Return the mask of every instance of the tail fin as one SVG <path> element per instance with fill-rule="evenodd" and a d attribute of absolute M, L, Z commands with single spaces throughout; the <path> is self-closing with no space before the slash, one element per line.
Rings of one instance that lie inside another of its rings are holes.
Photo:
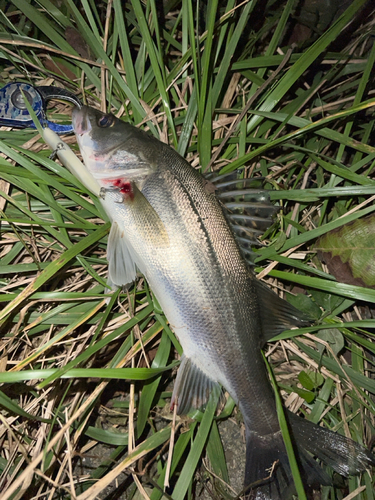
<path fill-rule="evenodd" d="M 290 427 L 290 433 L 295 446 L 295 453 L 304 485 L 315 488 L 321 485 L 332 485 L 331 477 L 323 470 L 314 458 L 317 458 L 343 476 L 356 475 L 375 464 L 375 456 L 365 448 L 350 439 L 321 427 L 313 423 L 288 412 L 286 416 Z M 267 436 L 262 436 L 247 429 L 245 487 L 246 498 L 253 500 L 289 500 L 294 492 L 294 484 L 281 431 Z"/>
<path fill-rule="evenodd" d="M 281 432 L 264 437 L 251 431 L 246 433 L 246 451 L 245 490 L 246 498 L 250 500 L 286 500 L 289 488 L 293 483 L 287 455 L 282 437 Z"/>
<path fill-rule="evenodd" d="M 375 465 L 375 456 L 369 451 L 351 439 L 319 426 L 305 419 L 299 417 L 292 413 L 288 412 L 288 421 L 290 425 L 293 437 L 298 449 L 307 451 L 340 474 L 346 477 L 350 475 L 356 475 L 368 468 Z"/>

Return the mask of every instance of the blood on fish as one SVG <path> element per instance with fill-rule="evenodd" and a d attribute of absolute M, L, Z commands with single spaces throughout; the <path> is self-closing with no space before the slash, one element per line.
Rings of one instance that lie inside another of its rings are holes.
<path fill-rule="evenodd" d="M 109 181 L 105 181 L 106 183 L 110 182 L 112 186 L 118 188 L 120 193 L 124 195 L 124 200 L 129 200 L 129 198 L 132 202 L 134 199 L 134 192 L 131 183 L 121 178 L 117 178 L 119 179 L 112 179 Z"/>

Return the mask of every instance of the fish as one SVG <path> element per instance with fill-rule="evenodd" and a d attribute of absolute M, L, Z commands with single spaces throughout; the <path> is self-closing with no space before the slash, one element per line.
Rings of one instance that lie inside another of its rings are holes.
<path fill-rule="evenodd" d="M 220 392 L 224 388 L 236 402 L 242 414 L 246 431 L 246 459 L 244 485 L 247 497 L 259 500 L 287 500 L 294 490 L 290 466 L 278 419 L 274 395 L 262 355 L 262 349 L 267 341 L 285 329 L 308 324 L 310 320 L 256 278 L 251 268 L 251 243 L 276 211 L 265 190 L 254 188 L 249 180 L 238 181 L 232 174 L 228 176 L 202 175 L 173 149 L 150 135 L 126 122 L 88 106 L 73 109 L 72 123 L 84 164 L 99 185 L 101 202 L 112 224 L 107 249 L 109 288 L 125 286 L 135 280 L 138 270 L 145 277 L 183 348 L 183 352 L 172 395 L 171 406 L 176 406 L 179 414 L 187 413 L 191 408 L 204 408 L 212 391 Z M 319 484 L 331 484 L 331 478 L 313 457 L 317 458 L 344 476 L 357 474 L 375 464 L 375 458 L 371 452 L 352 440 L 286 411 L 286 417 L 304 485 L 314 487 Z"/>

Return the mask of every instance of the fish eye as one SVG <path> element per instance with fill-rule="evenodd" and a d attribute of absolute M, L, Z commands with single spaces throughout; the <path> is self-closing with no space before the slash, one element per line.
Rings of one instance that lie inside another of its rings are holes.
<path fill-rule="evenodd" d="M 115 118 L 114 116 L 110 114 L 105 114 L 107 115 L 103 115 L 98 119 L 97 123 L 99 127 L 103 128 L 107 128 L 112 126 L 115 122 Z"/>

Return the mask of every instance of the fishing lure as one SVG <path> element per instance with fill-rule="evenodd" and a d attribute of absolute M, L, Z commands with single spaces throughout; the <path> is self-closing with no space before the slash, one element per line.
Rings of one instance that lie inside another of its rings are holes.
<path fill-rule="evenodd" d="M 57 156 L 66 168 L 82 182 L 85 187 L 98 196 L 100 188 L 95 179 L 87 174 L 87 170 L 67 144 L 60 138 L 58 134 L 67 134 L 73 132 L 73 128 L 72 124 L 58 124 L 47 119 L 46 112 L 47 102 L 54 99 L 70 102 L 78 108 L 81 108 L 82 104 L 78 97 L 74 94 L 67 90 L 51 86 L 45 86 L 35 87 L 30 84 L 21 82 L 12 82 L 4 86 L 0 91 L 0 126 L 6 126 L 18 128 L 36 128 L 32 117 L 29 113 L 25 101 L 26 98 L 43 127 L 43 138 L 53 152 L 52 156 Z"/>
<path fill-rule="evenodd" d="M 36 115 L 43 127 L 48 127 L 53 131 L 59 134 L 63 134 L 73 132 L 73 128 L 71 124 L 59 124 L 48 120 L 46 114 L 46 107 L 49 100 L 56 99 L 62 100 L 70 102 L 79 108 L 82 106 L 81 102 L 73 93 L 61 88 L 50 86 L 35 87 L 30 84 L 19 82 L 12 82 L 5 85 L 0 91 L 0 125 L 19 128 L 36 128 L 32 118 L 28 112 L 24 97 L 27 99 Z"/>

